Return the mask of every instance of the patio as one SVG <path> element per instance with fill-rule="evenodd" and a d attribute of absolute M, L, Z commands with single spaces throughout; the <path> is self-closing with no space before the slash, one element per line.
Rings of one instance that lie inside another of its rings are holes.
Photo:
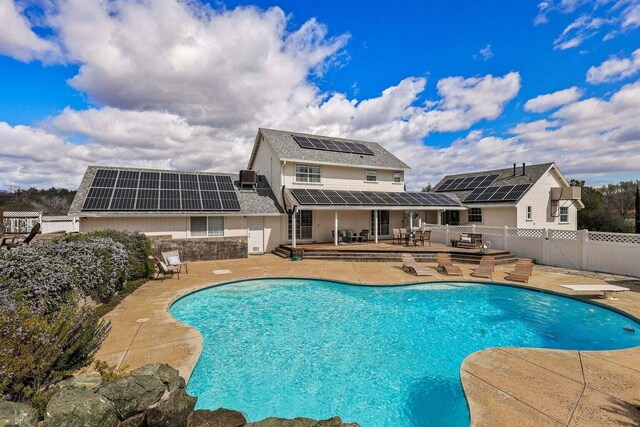
<path fill-rule="evenodd" d="M 599 352 L 581 351 L 561 351 L 541 349 L 486 349 L 468 356 L 461 368 L 461 377 L 472 415 L 472 425 L 578 425 L 582 426 L 633 425 L 640 423 L 640 412 L 634 407 L 640 405 L 640 370 L 637 363 L 640 358 L 640 346 L 629 350 Z M 452 280 L 432 269 L 435 263 L 423 263 L 431 268 L 433 276 L 419 278 L 403 271 L 398 262 L 365 263 L 312 260 L 292 262 L 269 254 L 246 259 L 190 263 L 189 274 L 162 282 L 152 280 L 137 290 L 106 316 L 112 323 L 112 331 L 95 358 L 132 370 L 147 363 L 168 363 L 177 368 L 182 376 L 189 378 L 202 348 L 202 338 L 198 331 L 175 320 L 167 311 L 174 300 L 192 291 L 216 284 L 244 279 L 278 277 L 316 278 L 372 285 L 399 285 L 420 282 Z M 558 285 L 576 283 L 593 284 L 616 283 L 631 288 L 619 301 L 596 300 L 598 302 L 640 318 L 640 280 L 543 266 L 537 266 L 527 287 L 571 295 L 578 294 Z M 502 264 L 496 268 L 493 281 L 505 283 L 504 276 L 514 267 Z M 462 264 L 463 281 L 484 281 L 469 276 L 471 265 Z"/>

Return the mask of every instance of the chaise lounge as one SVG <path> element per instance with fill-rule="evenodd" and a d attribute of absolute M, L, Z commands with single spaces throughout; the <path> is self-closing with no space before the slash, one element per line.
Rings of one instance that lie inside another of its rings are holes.
<path fill-rule="evenodd" d="M 438 270 L 439 270 L 450 276 L 461 276 L 463 275 L 462 271 L 460 267 L 453 264 L 449 254 L 447 253 L 438 253 L 437 256 Z"/>
<path fill-rule="evenodd" d="M 402 268 L 403 270 L 415 273 L 418 276 L 431 276 L 430 270 L 426 267 L 420 267 L 415 260 L 411 254 L 407 254 L 403 253 L 402 256 L 403 265 Z"/>
<path fill-rule="evenodd" d="M 490 279 L 492 279 L 492 275 L 494 271 L 496 263 L 495 261 L 495 257 L 490 255 L 484 255 L 481 260 L 479 264 L 478 268 L 474 269 L 470 275 L 476 277 L 480 277 Z"/>
<path fill-rule="evenodd" d="M 516 263 L 514 270 L 504 278 L 507 280 L 528 283 L 529 279 L 532 274 L 533 268 L 533 264 L 531 259 L 519 258 Z"/>

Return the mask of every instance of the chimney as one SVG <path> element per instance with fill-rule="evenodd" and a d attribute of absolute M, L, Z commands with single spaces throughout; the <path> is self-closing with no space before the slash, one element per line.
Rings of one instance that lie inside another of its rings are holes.
<path fill-rule="evenodd" d="M 513 166 L 513 176 L 516 176 L 516 163 L 514 163 Z"/>
<path fill-rule="evenodd" d="M 522 163 L 522 176 L 525 176 L 526 174 L 526 163 Z"/>

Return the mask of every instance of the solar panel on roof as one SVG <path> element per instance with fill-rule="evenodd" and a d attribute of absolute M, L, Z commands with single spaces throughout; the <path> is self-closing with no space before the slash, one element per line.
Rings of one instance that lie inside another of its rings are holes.
<path fill-rule="evenodd" d="M 297 135 L 292 135 L 293 138 L 302 148 L 319 150 L 324 151 L 329 151 L 360 154 L 369 155 L 374 155 L 373 151 L 363 144 L 329 139 L 325 138 L 306 137 Z"/>
<path fill-rule="evenodd" d="M 240 208 L 232 178 L 227 175 L 213 175 L 190 173 L 143 171 L 108 169 L 98 169 L 85 199 L 82 210 L 91 211 L 203 211 L 238 211 Z"/>
<path fill-rule="evenodd" d="M 489 175 L 482 175 L 448 179 L 441 184 L 435 191 L 457 191 L 472 190 L 481 187 L 489 187 L 499 176 L 499 174 L 491 174 Z"/>
<path fill-rule="evenodd" d="M 290 191 L 299 204 L 304 205 L 326 205 L 359 206 L 405 206 L 409 207 L 428 206 L 461 206 L 458 202 L 446 195 L 434 193 L 412 192 L 391 192 L 355 191 L 308 189 L 291 189 Z"/>
<path fill-rule="evenodd" d="M 480 202 L 490 202 L 513 201 L 517 200 L 524 194 L 531 184 L 519 184 L 517 185 L 511 185 L 487 187 L 481 187 L 474 190 L 464 199 L 463 203 Z"/>

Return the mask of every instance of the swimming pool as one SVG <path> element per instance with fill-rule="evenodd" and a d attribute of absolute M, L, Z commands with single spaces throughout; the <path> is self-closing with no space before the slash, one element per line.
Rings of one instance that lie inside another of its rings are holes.
<path fill-rule="evenodd" d="M 559 349 L 590 350 L 618 349 L 640 345 L 640 333 L 622 330 L 624 326 L 640 327 L 631 319 L 604 308 L 563 297 L 506 286 L 463 283 L 434 283 L 397 287 L 352 286 L 328 281 L 293 279 L 264 279 L 239 282 L 208 288 L 186 296 L 173 304 L 169 310 L 175 318 L 198 329 L 204 337 L 204 348 L 187 387 L 189 393 L 198 397 L 197 408 L 227 407 L 245 412 L 252 422 L 270 416 L 323 418 L 338 415 L 346 421 L 359 422 L 362 427 L 465 426 L 469 425 L 469 413 L 459 377 L 459 366 L 467 355 L 481 349 L 499 346 L 543 347 Z"/>

